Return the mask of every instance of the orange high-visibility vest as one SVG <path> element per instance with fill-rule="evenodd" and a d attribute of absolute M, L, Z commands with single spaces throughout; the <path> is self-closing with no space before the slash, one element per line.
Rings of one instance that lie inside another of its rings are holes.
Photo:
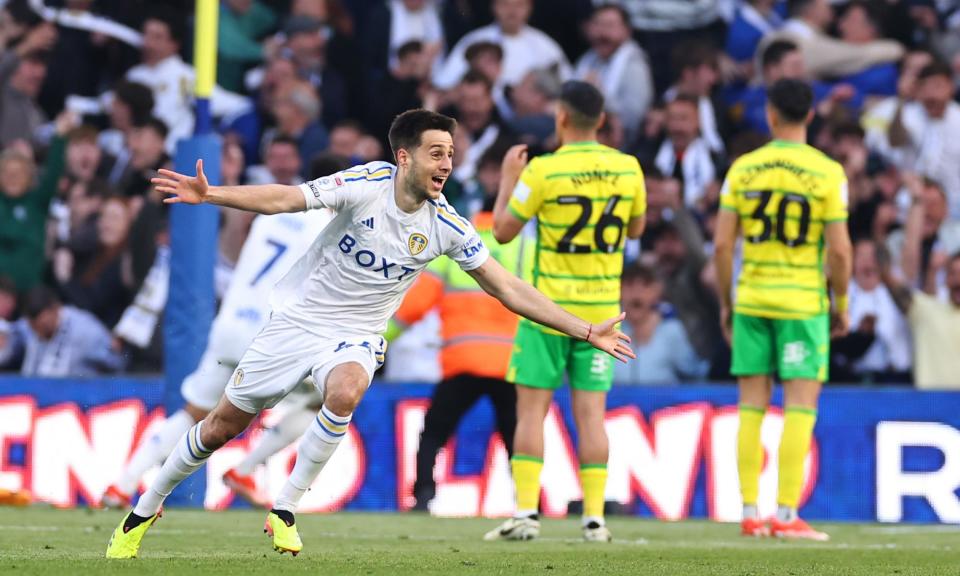
<path fill-rule="evenodd" d="M 461 374 L 503 379 L 506 373 L 518 322 L 518 316 L 509 311 L 496 299 L 485 293 L 473 279 L 449 258 L 438 258 L 432 262 L 406 295 L 395 316 L 397 321 L 408 326 L 418 321 L 432 309 L 437 308 L 441 322 L 442 345 L 440 355 L 441 372 L 444 379 Z M 493 215 L 489 212 L 480 212 L 473 219 L 474 226 L 493 257 L 508 270 L 520 276 L 524 275 L 533 256 L 531 247 L 525 244 L 522 235 L 505 245 L 500 245 L 493 236 Z"/>

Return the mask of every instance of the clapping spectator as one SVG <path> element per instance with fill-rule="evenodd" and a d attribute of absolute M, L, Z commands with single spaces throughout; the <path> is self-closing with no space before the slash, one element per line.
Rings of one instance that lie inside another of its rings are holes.
<path fill-rule="evenodd" d="M 899 151 L 898 167 L 902 170 L 917 172 L 938 182 L 946 193 L 950 215 L 954 218 L 960 218 L 960 170 L 956 170 L 960 162 L 960 139 L 955 136 L 960 133 L 960 105 L 953 101 L 955 89 L 951 68 L 941 62 L 934 62 L 923 69 L 918 76 L 918 89 L 915 101 L 905 104 L 888 129 L 889 144 Z"/>
<path fill-rule="evenodd" d="M 857 242 L 854 247 L 853 275 L 849 288 L 849 310 L 851 331 L 849 335 L 834 342 L 831 347 L 831 380 L 845 382 L 864 380 L 891 382 L 908 380 L 911 363 L 911 344 L 906 320 L 896 305 L 886 286 L 882 284 L 879 251 L 885 249 L 872 240 L 864 239 Z"/>

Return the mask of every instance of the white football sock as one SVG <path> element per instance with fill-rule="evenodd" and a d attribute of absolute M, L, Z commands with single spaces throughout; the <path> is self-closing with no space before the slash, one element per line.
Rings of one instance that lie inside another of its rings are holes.
<path fill-rule="evenodd" d="M 240 463 L 235 467 L 235 471 L 242 476 L 247 476 L 253 473 L 256 467 L 265 462 L 268 458 L 282 450 L 303 435 L 315 418 L 317 413 L 309 408 L 303 407 L 294 409 L 287 413 L 278 424 L 264 431 L 258 442 Z"/>
<path fill-rule="evenodd" d="M 797 519 L 798 516 L 797 509 L 789 506 L 779 505 L 776 515 L 778 521 L 786 523 L 792 522 Z"/>
<path fill-rule="evenodd" d="M 744 504 L 743 506 L 742 519 L 759 519 L 759 513 L 757 505 L 753 504 Z"/>
<path fill-rule="evenodd" d="M 185 479 L 200 468 L 214 452 L 205 448 L 200 440 L 200 434 L 203 420 L 189 429 L 178 443 L 175 449 L 165 461 L 161 470 L 154 482 L 141 496 L 134 510 L 135 514 L 142 517 L 150 517 L 157 513 L 166 497 Z"/>
<path fill-rule="evenodd" d="M 166 457 L 171 453 L 177 442 L 189 428 L 195 424 L 193 417 L 183 410 L 179 410 L 165 420 L 158 431 L 153 435 L 142 442 L 136 450 L 116 483 L 117 487 L 125 494 L 132 495 L 138 490 L 139 484 L 144 474 L 154 466 L 162 464 Z"/>
<path fill-rule="evenodd" d="M 324 405 L 299 443 L 295 466 L 280 493 L 274 505 L 274 509 L 296 512 L 299 502 L 335 451 L 345 434 L 352 416 L 338 416 L 330 412 Z"/>

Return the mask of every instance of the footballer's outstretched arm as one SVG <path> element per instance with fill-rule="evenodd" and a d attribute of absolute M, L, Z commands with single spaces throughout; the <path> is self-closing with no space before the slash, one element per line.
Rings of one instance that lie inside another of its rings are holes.
<path fill-rule="evenodd" d="M 285 212 L 300 212 L 306 209 L 306 201 L 299 187 L 276 184 L 237 186 L 210 186 L 203 172 L 202 160 L 197 160 L 196 176 L 192 177 L 165 169 L 158 170 L 160 175 L 151 180 L 157 191 L 168 196 L 164 199 L 164 203 L 176 203 L 197 204 L 206 203 L 229 207 L 264 214 L 273 214 Z"/>
<path fill-rule="evenodd" d="M 530 320 L 560 331 L 574 338 L 586 341 L 598 349 L 602 350 L 621 361 L 626 362 L 628 358 L 637 358 L 629 346 L 630 338 L 615 327 L 624 317 L 624 313 L 595 325 L 590 323 L 566 311 L 531 285 L 510 273 L 501 264 L 491 257 L 481 266 L 468 272 L 478 283 L 485 292 L 498 299 L 509 310 Z"/>

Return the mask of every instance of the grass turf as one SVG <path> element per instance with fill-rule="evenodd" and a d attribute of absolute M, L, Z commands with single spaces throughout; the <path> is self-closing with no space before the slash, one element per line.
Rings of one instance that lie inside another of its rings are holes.
<path fill-rule="evenodd" d="M 335 575 L 524 574 L 588 574 L 592 576 L 621 574 L 720 575 L 919 575 L 960 574 L 960 527 L 845 524 L 818 525 L 833 535 L 828 544 L 740 538 L 736 526 L 694 521 L 675 523 L 616 518 L 609 521 L 616 540 L 611 544 L 586 544 L 579 540 L 578 520 L 545 520 L 540 541 L 521 543 L 483 543 L 482 533 L 496 526 L 497 521 L 477 519 L 436 519 L 421 515 L 373 514 L 299 515 L 298 522 L 305 549 L 297 558 L 275 554 L 261 529 L 265 514 L 246 511 L 212 512 L 172 509 L 146 535 L 139 560 L 109 561 L 102 558 L 109 535 L 123 513 L 103 511 L 36 509 L 0 509 L 0 573 L 57 575 L 92 574 L 221 574 L 233 576 L 251 573 L 306 573 Z"/>

